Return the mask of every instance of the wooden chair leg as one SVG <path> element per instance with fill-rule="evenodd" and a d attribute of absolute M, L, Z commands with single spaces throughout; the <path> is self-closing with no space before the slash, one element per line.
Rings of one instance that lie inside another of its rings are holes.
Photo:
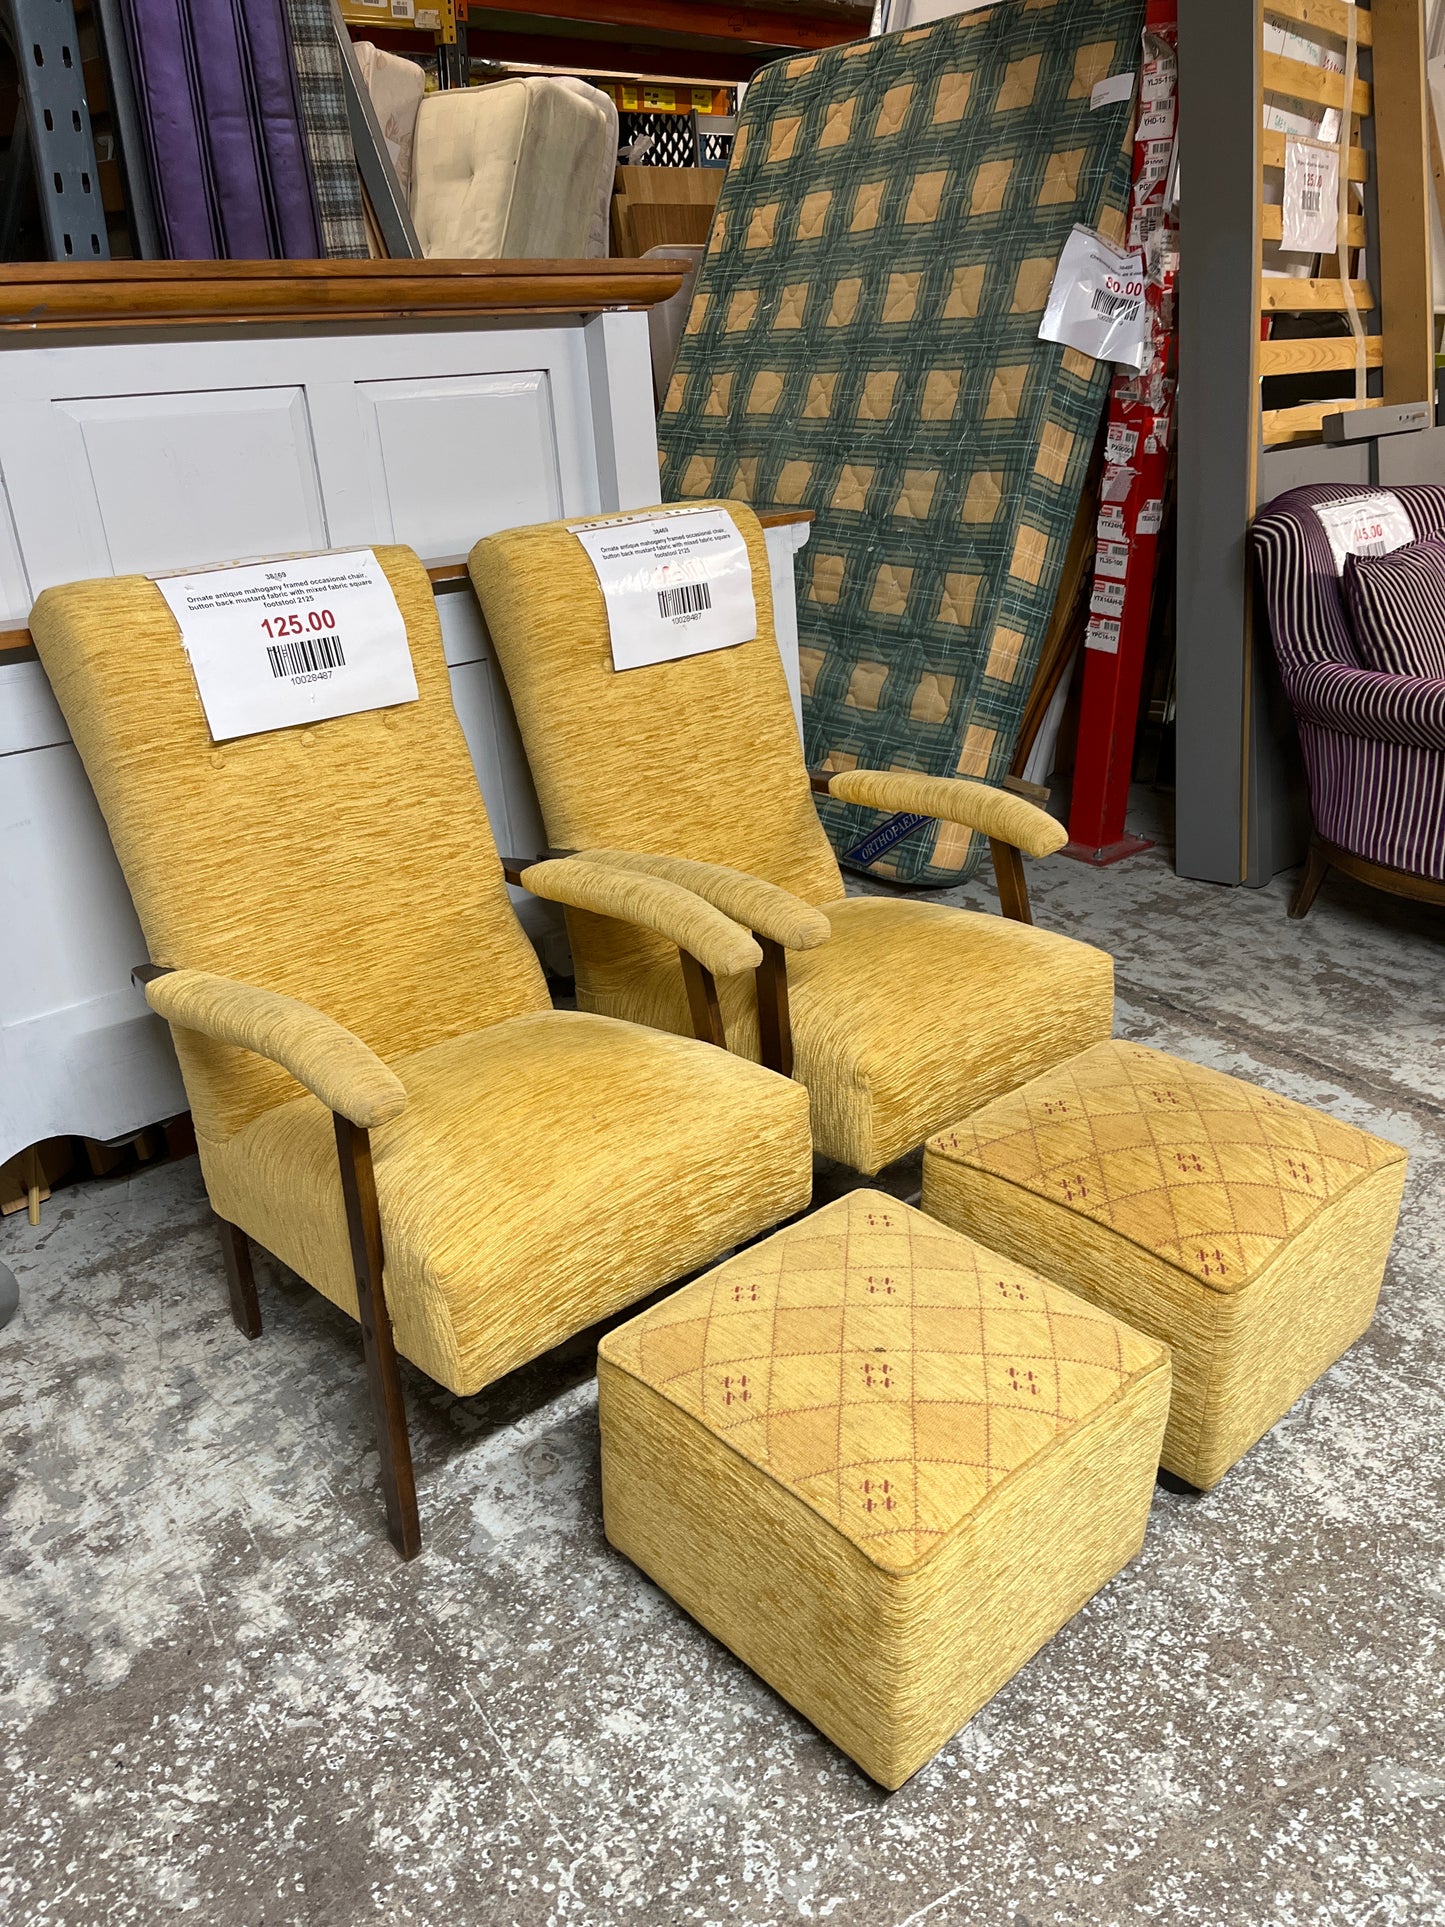
<path fill-rule="evenodd" d="M 722 1017 L 715 978 L 710 971 L 688 952 L 680 951 L 680 957 L 694 1034 L 697 1040 L 727 1049 L 724 1021 Z"/>
<path fill-rule="evenodd" d="M 421 1546 L 418 1512 L 402 1385 L 383 1284 L 383 1244 L 369 1132 L 334 1114 L 334 1126 L 358 1298 L 358 1309 L 371 1399 L 376 1423 L 382 1482 L 390 1538 L 405 1561 L 415 1557 Z"/>
<path fill-rule="evenodd" d="M 1006 918 L 1028 924 L 1032 923 L 1031 907 L 1021 854 L 1017 848 L 992 837 L 989 842 L 1002 913 Z"/>
<path fill-rule="evenodd" d="M 753 932 L 763 952 L 763 961 L 755 973 L 762 1065 L 789 1078 L 793 1075 L 793 1054 L 787 974 L 787 954 L 784 945 Z"/>
<path fill-rule="evenodd" d="M 245 1233 L 231 1222 L 218 1218 L 222 1253 L 233 1320 L 244 1336 L 252 1341 L 261 1335 L 262 1323 L 255 1283 L 249 1243 Z"/>
<path fill-rule="evenodd" d="M 1288 917 L 1293 920 L 1300 920 L 1307 916 L 1316 898 L 1330 867 L 1317 838 L 1312 838 L 1307 857 L 1288 910 Z"/>

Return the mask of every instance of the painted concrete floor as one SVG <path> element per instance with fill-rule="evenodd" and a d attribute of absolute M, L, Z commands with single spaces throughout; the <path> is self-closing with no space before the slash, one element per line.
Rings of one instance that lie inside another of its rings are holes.
<path fill-rule="evenodd" d="M 835 1927 L 1175 1923 L 1238 1927 L 1445 1923 L 1445 1210 L 1445 916 L 1331 882 L 1308 923 L 1285 921 L 1286 880 L 1258 893 L 1181 883 L 1158 851 L 1099 875 L 1061 860 L 1032 868 L 1040 921 L 1111 947 L 1119 961 L 1119 1032 L 1246 1075 L 1394 1138 L 1413 1153 L 1404 1219 L 1374 1328 L 1209 1498 L 1159 1495 L 1145 1551 L 919 1777 L 888 1798 L 603 1543 L 590 1352 L 584 1342 L 466 1403 L 409 1378 L 427 1552 L 403 1569 L 382 1538 L 358 1342 L 348 1322 L 294 1279 L 263 1270 L 264 1339 L 248 1347 L 227 1322 L 219 1262 L 194 1161 L 62 1194 L 38 1231 L 6 1220 L 0 1250 L 22 1279 L 23 1313 L 0 1338 L 0 1473 L 4 1486 L 0 1915 L 34 1923 L 574 1923 L 835 1923 Z"/>

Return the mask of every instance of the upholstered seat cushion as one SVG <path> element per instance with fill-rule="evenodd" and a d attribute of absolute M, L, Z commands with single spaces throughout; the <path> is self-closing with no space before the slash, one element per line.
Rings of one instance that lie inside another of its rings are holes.
<path fill-rule="evenodd" d="M 811 1091 L 815 1149 L 865 1172 L 874 1173 L 940 1127 L 1111 1033 L 1113 1013 L 1112 960 L 1102 951 L 1046 931 L 936 903 L 866 895 L 823 906 L 832 928 L 831 941 L 815 950 L 790 953 L 788 965 L 796 1075 Z M 690 1026 L 680 966 L 667 960 L 639 974 L 593 1004 L 597 1010 L 685 1034 Z M 730 1048 L 754 1058 L 759 1054 L 756 991 L 752 976 L 723 979 L 720 991 Z"/>
<path fill-rule="evenodd" d="M 1141 1544 L 1169 1394 L 1165 1347 L 883 1193 L 859 1190 L 747 1250 L 606 1337 L 598 1354 L 607 1537 L 886 1786 L 907 1779 Z"/>
<path fill-rule="evenodd" d="M 809 1184 L 807 1101 L 802 1089 L 713 1047 L 571 1012 L 546 1010 L 499 1023 L 393 1061 L 409 1097 L 404 1114 L 372 1135 L 385 1241 L 385 1284 L 400 1351 L 457 1393 L 468 1394 L 565 1336 L 615 1311 L 807 1204 Z M 265 1112 L 225 1142 L 202 1145 L 214 1206 L 354 1316 L 356 1304 L 331 1116 L 314 1098 L 303 1096 Z"/>
<path fill-rule="evenodd" d="M 1174 1352 L 1175 1390 L 1162 1463 L 1198 1487 L 1212 1486 L 1366 1327 L 1372 1316 L 1398 1212 L 1407 1159 L 1401 1149 L 1337 1119 L 1220 1073 L 1129 1042 L 1106 1042 L 934 1136 L 925 1150 L 923 1204 L 928 1213 L 1026 1263 L 1169 1344 Z"/>
<path fill-rule="evenodd" d="M 1428 537 L 1382 556 L 1352 555 L 1346 558 L 1341 587 L 1360 659 L 1367 668 L 1381 673 L 1423 680 L 1445 681 L 1445 537 Z"/>
<path fill-rule="evenodd" d="M 427 96 L 417 113 L 413 159 L 412 213 L 424 255 L 445 258 L 581 258 L 592 242 L 599 196 L 610 186 L 616 162 L 616 120 L 606 96 L 576 82 L 548 76 L 507 79 L 479 89 L 454 89 Z"/>

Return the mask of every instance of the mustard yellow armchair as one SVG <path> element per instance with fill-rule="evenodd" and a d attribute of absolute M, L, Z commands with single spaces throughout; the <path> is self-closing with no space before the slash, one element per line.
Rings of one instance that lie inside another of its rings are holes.
<path fill-rule="evenodd" d="M 488 536 L 471 551 L 470 572 L 510 691 L 551 843 L 603 865 L 656 874 L 691 890 L 755 931 L 763 963 L 698 990 L 654 936 L 573 909 L 567 914 L 582 1008 L 674 1031 L 685 1030 L 711 994 L 716 1028 L 733 1051 L 795 1076 L 809 1091 L 815 1149 L 870 1175 L 959 1117 L 1112 1033 L 1113 963 L 1103 951 L 1032 926 L 1021 856 L 1048 856 L 1067 840 L 1062 826 L 1023 798 L 978 782 L 853 768 L 808 773 L 775 639 L 764 535 L 750 508 L 726 502 L 749 547 L 759 634 L 747 644 L 623 672 L 613 670 L 601 587 L 584 548 L 563 522 Z M 814 790 L 876 808 L 938 817 L 988 839 L 999 880 L 1003 919 L 897 893 L 845 896 L 842 876 L 813 804 Z"/>
<path fill-rule="evenodd" d="M 234 1320 L 249 1338 L 261 1331 L 249 1240 L 269 1250 L 361 1324 L 391 1538 L 406 1558 L 421 1542 L 398 1354 L 462 1397 L 802 1208 L 811 1192 L 811 1155 L 805 1094 L 778 1077 L 702 1042 L 551 1006 L 539 964 L 515 916 L 451 696 L 430 582 L 409 549 L 377 551 L 406 623 L 420 698 L 415 702 L 217 744 L 211 739 L 175 621 L 153 582 L 132 576 L 47 590 L 33 611 L 30 628 L 98 797 L 138 911 L 152 962 L 139 971 L 150 1005 L 170 1023 L 188 1091 L 207 1191 L 219 1219 Z M 573 860 L 524 867 L 522 885 L 601 922 L 635 918 L 646 937 L 711 980 L 757 969 L 762 950 L 744 928 L 673 881 Z"/>

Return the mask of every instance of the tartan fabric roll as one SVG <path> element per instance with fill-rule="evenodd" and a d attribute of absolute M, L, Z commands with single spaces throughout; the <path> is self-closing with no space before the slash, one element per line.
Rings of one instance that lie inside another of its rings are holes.
<path fill-rule="evenodd" d="M 1097 83 L 1136 68 L 1143 8 L 1134 0 L 1008 0 L 988 11 L 773 64 L 752 82 L 660 426 L 666 497 L 738 496 L 761 508 L 808 507 L 817 518 L 799 573 L 799 630 L 808 759 L 814 769 L 897 768 L 995 781 L 1008 770 L 1108 389 L 1109 365 L 1038 338 L 1059 252 L 1076 222 L 1123 240 L 1132 114 L 1129 98 L 1093 104 Z M 904 882 L 950 885 L 973 873 L 983 842 L 955 823 L 937 823 L 862 866 Z M 819 806 L 836 848 L 847 855 L 884 822 L 881 813 L 833 800 Z"/>
<path fill-rule="evenodd" d="M 369 258 L 360 182 L 348 118 L 330 0 L 284 0 L 299 90 L 302 118 L 319 218 L 322 254 L 326 259 Z"/>
<path fill-rule="evenodd" d="M 1253 536 L 1276 657 L 1287 696 L 1295 713 L 1308 776 L 1315 829 L 1322 838 L 1370 861 L 1437 881 L 1445 881 L 1445 682 L 1379 672 L 1361 667 L 1330 543 L 1315 509 L 1380 492 L 1357 486 L 1314 483 L 1278 497 L 1255 522 Z M 1405 508 L 1417 539 L 1445 536 L 1445 487 L 1412 484 L 1387 491 Z"/>

